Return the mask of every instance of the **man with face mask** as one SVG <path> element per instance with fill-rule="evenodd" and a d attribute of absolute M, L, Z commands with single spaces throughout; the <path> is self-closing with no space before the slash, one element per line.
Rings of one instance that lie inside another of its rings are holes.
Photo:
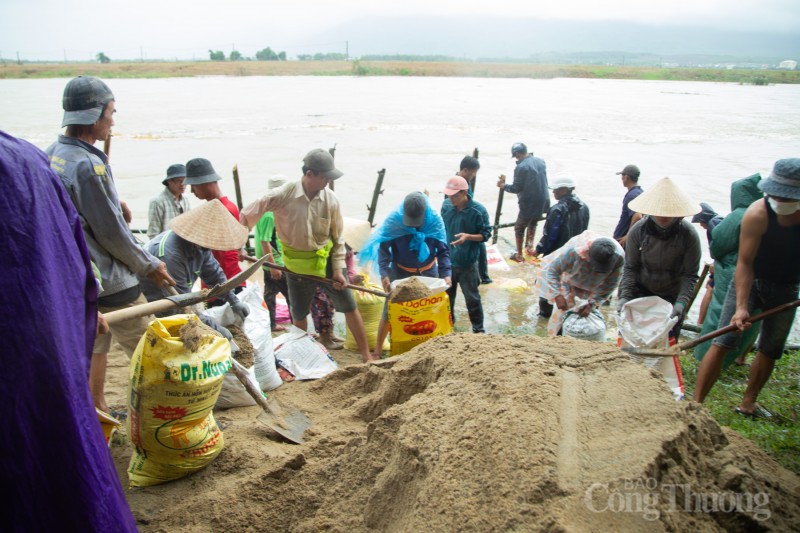
<path fill-rule="evenodd" d="M 671 333 L 676 339 L 681 326 L 686 308 L 699 277 L 698 270 L 701 254 L 699 237 L 691 223 L 683 218 L 700 212 L 700 205 L 694 202 L 669 178 L 665 176 L 652 187 L 630 202 L 630 209 L 644 215 L 629 231 L 626 246 L 625 266 L 620 286 L 618 312 L 628 300 L 655 295 L 673 304 L 672 316 L 680 318 Z"/>
<path fill-rule="evenodd" d="M 734 324 L 739 330 L 714 339 L 698 369 L 694 400 L 702 403 L 720 374 L 723 362 L 728 351 L 736 346 L 741 332 L 751 327 L 750 314 L 754 308 L 768 309 L 797 300 L 800 283 L 800 158 L 777 160 L 770 176 L 757 185 L 767 196 L 754 202 L 749 206 L 742 219 L 738 258 L 734 278 L 730 285 L 719 321 L 720 326 Z M 735 411 L 744 417 L 769 419 L 773 417 L 772 413 L 757 404 L 757 397 L 771 375 L 776 361 L 781 358 L 794 319 L 796 307 L 764 319 L 756 357 L 751 365 L 748 383 L 740 406 Z"/>

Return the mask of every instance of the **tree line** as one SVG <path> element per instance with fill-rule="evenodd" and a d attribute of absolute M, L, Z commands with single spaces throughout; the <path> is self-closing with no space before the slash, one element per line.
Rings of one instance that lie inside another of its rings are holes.
<path fill-rule="evenodd" d="M 232 50 L 229 56 L 226 58 L 225 53 L 220 50 L 209 50 L 209 58 L 213 61 L 223 61 L 227 60 L 232 61 L 254 60 L 265 61 L 285 61 L 287 56 L 285 51 L 276 52 L 269 47 L 256 52 L 254 58 L 245 57 L 238 50 Z"/>

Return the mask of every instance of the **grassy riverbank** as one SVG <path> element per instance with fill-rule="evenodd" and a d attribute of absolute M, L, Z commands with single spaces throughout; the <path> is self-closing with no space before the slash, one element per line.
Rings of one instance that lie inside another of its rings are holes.
<path fill-rule="evenodd" d="M 259 61 L 223 62 L 197 61 L 193 62 L 114 62 L 106 64 L 92 63 L 3 63 L 0 67 L 0 78 L 12 79 L 29 78 L 69 78 L 79 75 L 91 75 L 103 78 L 160 78 L 220 75 L 225 76 L 418 76 L 443 77 L 520 78 L 545 79 L 564 78 L 615 79 L 730 82 L 750 84 L 800 83 L 800 71 L 674 68 L 497 63 L 376 61 L 289 61 L 275 62 Z"/>
<path fill-rule="evenodd" d="M 735 407 L 739 406 L 748 380 L 749 366 L 734 366 L 724 371 L 703 404 L 721 425 L 730 427 L 745 437 L 751 440 L 784 467 L 800 475 L 800 425 L 797 420 L 800 415 L 800 351 L 794 351 L 784 355 L 776 365 L 772 375 L 759 396 L 758 403 L 779 415 L 778 420 L 770 421 L 748 419 L 734 412 Z M 697 363 L 690 354 L 681 358 L 685 382 L 686 397 L 690 399 L 695 386 Z M 755 355 L 750 354 L 748 358 L 748 364 Z"/>

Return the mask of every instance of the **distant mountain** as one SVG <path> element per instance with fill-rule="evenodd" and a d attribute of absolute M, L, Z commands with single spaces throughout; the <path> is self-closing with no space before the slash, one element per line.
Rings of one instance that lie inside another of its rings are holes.
<path fill-rule="evenodd" d="M 608 22 L 548 20 L 529 18 L 508 18 L 465 16 L 446 17 L 365 17 L 336 26 L 316 36 L 321 40 L 348 41 L 350 57 L 374 54 L 444 55 L 467 59 L 508 58 L 538 61 L 553 56 L 610 51 L 621 54 L 649 55 L 667 60 L 677 56 L 697 55 L 726 57 L 732 60 L 745 58 L 750 61 L 800 59 L 800 33 L 784 34 L 759 31 L 745 32 L 686 26 L 653 26 L 628 22 Z"/>

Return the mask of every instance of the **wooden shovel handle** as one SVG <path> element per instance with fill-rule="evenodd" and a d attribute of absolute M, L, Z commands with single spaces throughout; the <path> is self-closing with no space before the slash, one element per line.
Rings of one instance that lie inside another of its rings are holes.
<path fill-rule="evenodd" d="M 292 275 L 301 278 L 322 283 L 333 286 L 335 283 L 332 279 L 309 275 L 299 274 L 291 271 L 285 267 L 267 261 L 262 264 L 269 268 L 281 271 Z M 352 284 L 346 283 L 345 287 L 350 289 L 368 293 L 386 298 L 390 295 L 388 293 Z M 250 256 L 243 256 L 246 261 L 254 262 L 258 260 Z"/>
<path fill-rule="evenodd" d="M 231 355 L 232 370 L 249 394 L 265 411 L 272 412 L 272 411 L 263 393 L 256 389 L 248 377 L 248 371 Z"/>
<path fill-rule="evenodd" d="M 706 334 L 685 342 L 677 344 L 665 350 L 659 350 L 648 348 L 641 348 L 626 347 L 622 350 L 635 355 L 646 356 L 670 356 L 677 355 L 682 351 L 696 346 L 704 342 L 733 331 L 737 329 L 736 325 L 731 324 L 722 328 L 710 332 Z M 798 299 L 775 307 L 758 314 L 751 316 L 748 321 L 751 324 L 762 320 L 772 315 L 780 313 L 791 309 L 800 306 L 800 299 Z"/>
<path fill-rule="evenodd" d="M 731 324 L 686 342 L 678 344 L 679 349 L 682 350 L 696 346 L 706 341 L 720 336 L 738 329 L 735 325 Z M 775 307 L 758 314 L 751 316 L 748 321 L 751 324 L 762 320 L 768 317 L 791 309 L 800 306 L 800 299 L 799 299 Z"/>

